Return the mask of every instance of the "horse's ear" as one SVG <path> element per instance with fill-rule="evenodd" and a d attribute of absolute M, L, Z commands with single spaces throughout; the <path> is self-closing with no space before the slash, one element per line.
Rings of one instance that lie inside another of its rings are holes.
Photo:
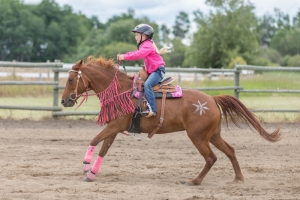
<path fill-rule="evenodd" d="M 79 60 L 76 64 L 81 66 L 83 62 L 82 58 L 81 60 Z"/>
<path fill-rule="evenodd" d="M 79 70 L 79 69 L 81 66 L 83 62 L 82 58 L 81 60 L 78 61 L 74 64 L 76 65 L 73 65 L 72 69 L 75 70 Z"/>

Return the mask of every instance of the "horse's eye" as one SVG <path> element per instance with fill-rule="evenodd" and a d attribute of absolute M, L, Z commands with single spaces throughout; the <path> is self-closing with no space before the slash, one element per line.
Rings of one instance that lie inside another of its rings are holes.
<path fill-rule="evenodd" d="M 69 78 L 69 83 L 73 82 L 73 78 Z"/>

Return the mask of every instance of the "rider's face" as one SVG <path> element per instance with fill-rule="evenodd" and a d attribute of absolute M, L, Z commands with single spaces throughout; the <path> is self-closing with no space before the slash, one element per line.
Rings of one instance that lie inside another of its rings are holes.
<path fill-rule="evenodd" d="M 135 32 L 135 39 L 137 43 L 141 43 L 140 42 L 145 40 L 146 38 L 147 40 L 147 36 L 144 34 L 139 33 Z M 142 34 L 142 38 L 141 40 L 141 36 Z"/>

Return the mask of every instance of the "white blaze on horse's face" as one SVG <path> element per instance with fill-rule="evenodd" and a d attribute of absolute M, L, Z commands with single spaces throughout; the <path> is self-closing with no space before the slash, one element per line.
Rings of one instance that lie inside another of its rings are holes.
<path fill-rule="evenodd" d="M 209 110 L 210 109 L 205 106 L 207 103 L 208 102 L 206 102 L 202 104 L 201 104 L 199 100 L 198 99 L 198 104 L 192 104 L 192 105 L 196 106 L 196 111 L 195 109 L 194 113 L 198 111 L 200 111 L 200 115 L 202 115 L 204 113 L 205 115 L 205 110 Z"/>
<path fill-rule="evenodd" d="M 73 107 L 78 97 L 79 87 L 80 89 L 79 81 L 78 81 L 81 75 L 81 71 L 79 75 L 79 72 L 84 60 L 80 60 L 74 64 L 69 72 L 69 76 L 67 81 L 66 86 L 63 93 L 61 103 L 64 107 Z"/>
<path fill-rule="evenodd" d="M 76 101 L 77 95 L 76 86 L 77 80 L 78 78 L 77 73 L 71 72 L 69 72 L 69 76 L 67 80 L 66 84 L 62 97 L 61 104 L 65 107 L 70 107 L 74 106 L 74 105 Z"/>

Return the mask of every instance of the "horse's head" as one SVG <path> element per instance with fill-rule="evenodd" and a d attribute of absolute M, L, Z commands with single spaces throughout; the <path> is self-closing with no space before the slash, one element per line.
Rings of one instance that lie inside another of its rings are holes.
<path fill-rule="evenodd" d="M 80 96 L 79 95 L 88 90 L 88 83 L 86 79 L 84 79 L 81 69 L 82 67 L 83 60 L 81 60 L 74 64 L 72 68 L 69 72 L 69 76 L 66 83 L 66 86 L 63 93 L 61 103 L 64 107 L 73 107 L 76 101 Z"/>

